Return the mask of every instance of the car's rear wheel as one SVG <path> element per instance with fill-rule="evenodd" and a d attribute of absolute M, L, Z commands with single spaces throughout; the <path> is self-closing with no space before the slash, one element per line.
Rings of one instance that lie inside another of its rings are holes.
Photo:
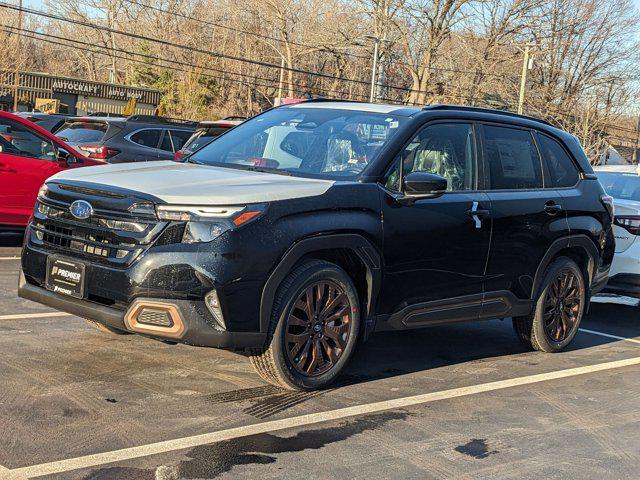
<path fill-rule="evenodd" d="M 130 332 L 113 328 L 105 325 L 99 322 L 87 319 L 84 319 L 87 323 L 96 329 L 104 333 L 108 333 L 118 335 L 127 335 L 132 333 Z"/>
<path fill-rule="evenodd" d="M 550 353 L 557 352 L 563 349 L 572 341 L 578 330 L 584 312 L 586 301 L 586 289 L 583 273 L 574 261 L 566 257 L 558 257 L 547 269 L 543 280 L 541 292 L 536 302 L 535 308 L 531 315 L 520 317 L 514 317 L 513 322 L 514 330 L 519 338 L 527 347 Z"/>
<path fill-rule="evenodd" d="M 299 266 L 286 277 L 276 295 L 266 348 L 251 352 L 250 359 L 259 374 L 268 382 L 288 389 L 308 390 L 326 387 L 339 375 L 352 353 L 357 341 L 360 322 L 358 296 L 352 281 L 345 271 L 336 265 L 325 261 L 312 260 Z"/>

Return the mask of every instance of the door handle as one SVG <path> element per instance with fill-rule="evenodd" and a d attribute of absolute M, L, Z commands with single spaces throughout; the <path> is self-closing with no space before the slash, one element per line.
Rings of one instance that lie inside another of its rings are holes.
<path fill-rule="evenodd" d="M 6 169 L 0 168 L 0 173 L 17 173 L 17 170 L 13 169 Z"/>
<path fill-rule="evenodd" d="M 467 210 L 466 214 L 474 220 L 476 229 L 480 229 L 482 226 L 482 219 L 490 215 L 490 211 L 485 209 L 479 209 L 479 202 L 474 201 L 470 210 Z"/>
<path fill-rule="evenodd" d="M 562 206 L 558 204 L 557 205 L 554 201 L 550 201 L 545 204 L 544 209 L 545 213 L 552 216 L 557 214 L 562 211 Z"/>

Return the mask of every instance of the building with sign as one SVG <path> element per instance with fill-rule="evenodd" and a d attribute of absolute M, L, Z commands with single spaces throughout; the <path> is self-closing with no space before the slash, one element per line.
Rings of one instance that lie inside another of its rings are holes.
<path fill-rule="evenodd" d="M 135 104 L 135 114 L 154 114 L 160 102 L 161 92 L 145 88 L 89 81 L 55 76 L 41 73 L 25 72 L 20 72 L 18 92 L 19 110 L 32 110 L 38 105 L 73 115 L 86 115 L 98 112 L 117 114 L 121 114 L 128 104 Z M 14 78 L 14 72 L 0 72 L 0 110 L 13 110 Z M 131 99 L 136 100 L 130 103 Z"/>

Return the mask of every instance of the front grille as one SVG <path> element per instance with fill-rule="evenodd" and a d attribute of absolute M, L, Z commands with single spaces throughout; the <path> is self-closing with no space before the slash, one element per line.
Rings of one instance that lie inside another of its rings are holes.
<path fill-rule="evenodd" d="M 160 236 L 168 224 L 149 217 L 134 217 L 130 212 L 118 212 L 96 209 L 93 216 L 86 220 L 78 220 L 69 213 L 69 203 L 46 199 L 37 202 L 30 228 L 31 232 L 30 241 L 53 251 L 87 258 L 94 261 L 113 264 L 126 265 L 132 262 Z"/>

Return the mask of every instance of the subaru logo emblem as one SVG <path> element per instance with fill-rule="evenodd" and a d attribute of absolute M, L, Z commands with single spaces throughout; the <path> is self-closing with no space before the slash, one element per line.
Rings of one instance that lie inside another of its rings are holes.
<path fill-rule="evenodd" d="M 93 208 L 91 204 L 83 200 L 76 200 L 70 205 L 69 210 L 70 212 L 75 218 L 84 220 L 89 218 L 93 213 Z"/>

